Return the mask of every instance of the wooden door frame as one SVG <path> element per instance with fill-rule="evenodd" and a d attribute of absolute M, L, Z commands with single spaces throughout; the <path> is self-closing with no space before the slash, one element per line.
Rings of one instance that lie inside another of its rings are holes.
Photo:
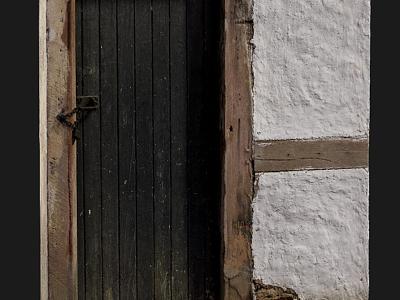
<path fill-rule="evenodd" d="M 72 145 L 72 131 L 57 121 L 56 116 L 62 111 L 68 111 L 75 107 L 75 91 L 76 87 L 75 70 L 75 0 L 39 0 L 39 79 L 40 83 L 39 92 L 39 111 L 40 163 L 41 259 L 41 299 L 77 299 L 77 220 L 76 163 L 76 144 Z"/>
<path fill-rule="evenodd" d="M 222 300 L 236 300 L 252 299 L 252 281 L 253 263 L 251 249 L 251 237 L 253 186 L 254 173 L 253 168 L 252 99 L 251 40 L 253 33 L 252 10 L 252 0 L 224 0 L 223 59 L 223 106 L 222 110 L 224 135 L 223 180 L 222 222 L 223 242 L 222 248 L 223 254 L 222 267 L 223 273 Z"/>
<path fill-rule="evenodd" d="M 39 55 L 40 66 L 39 73 L 40 107 L 39 111 L 40 165 L 41 259 L 41 299 L 78 299 L 77 278 L 77 203 L 76 178 L 76 145 L 72 144 L 72 131 L 57 121 L 55 116 L 62 111 L 68 111 L 75 107 L 76 90 L 75 57 L 75 0 L 39 0 Z M 223 65 L 222 92 L 223 162 L 222 179 L 223 199 L 221 208 L 222 252 L 222 294 L 221 299 L 230 300 L 252 299 L 251 215 L 251 203 L 253 196 L 253 169 L 252 108 L 251 89 L 252 85 L 250 40 L 252 35 L 252 13 L 251 0 L 222 0 L 224 9 L 222 61 Z"/>

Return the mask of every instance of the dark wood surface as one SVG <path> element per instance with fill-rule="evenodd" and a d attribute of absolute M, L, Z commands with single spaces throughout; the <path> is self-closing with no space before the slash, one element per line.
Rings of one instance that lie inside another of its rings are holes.
<path fill-rule="evenodd" d="M 137 210 L 136 214 L 137 230 L 137 293 L 138 299 L 154 299 L 154 235 L 154 175 L 153 128 L 154 124 L 153 115 L 153 75 L 152 54 L 153 50 L 152 37 L 152 29 L 151 0 L 141 0 L 135 2 L 135 86 L 136 120 L 136 180 Z"/>
<path fill-rule="evenodd" d="M 187 299 L 188 295 L 188 275 L 187 264 L 188 260 L 187 219 L 187 209 L 188 205 L 186 200 L 187 182 L 186 169 L 187 145 L 186 141 L 187 125 L 187 76 L 186 37 L 186 26 L 181 26 L 186 23 L 186 6 L 185 1 L 170 1 L 170 82 L 171 92 L 170 96 L 171 106 L 171 208 L 171 267 L 171 289 L 172 299 Z"/>
<path fill-rule="evenodd" d="M 170 211 L 171 211 L 171 175 L 170 159 L 171 155 L 170 148 L 171 127 L 170 122 L 170 88 L 169 65 L 169 5 L 168 1 L 155 1 L 153 7 L 153 110 L 154 126 L 153 130 L 154 142 L 154 218 L 156 225 L 154 229 L 154 254 L 155 260 L 154 273 L 155 279 L 154 298 L 162 300 L 171 299 L 171 263 L 171 245 L 170 230 L 169 226 L 171 221 Z"/>
<path fill-rule="evenodd" d="M 77 258 L 77 262 L 78 266 L 83 266 L 85 262 L 85 237 L 84 228 L 85 222 L 84 213 L 85 209 L 83 201 L 77 201 L 77 228 L 82 228 L 83 230 L 77 230 L 78 243 L 77 241 L 78 248 L 77 252 L 80 254 Z M 76 82 L 77 84 L 76 91 L 77 96 L 83 94 L 82 84 L 83 68 L 82 61 L 82 30 L 76 29 Z M 84 159 L 83 154 L 83 143 L 77 143 L 77 174 L 83 174 L 83 163 Z M 78 276 L 78 295 L 85 295 L 85 272 L 80 270 L 79 269 Z M 84 176 L 77 176 L 77 199 L 84 199 Z M 76 5 L 76 23 L 81 25 L 82 19 L 82 2 L 78 2 Z M 83 125 L 79 126 L 79 130 L 82 131 Z"/>
<path fill-rule="evenodd" d="M 129 262 L 127 263 L 120 263 L 120 299 L 131 300 L 137 299 L 137 252 L 136 243 L 137 239 L 136 206 L 136 153 L 136 105 L 134 100 L 135 94 L 135 89 L 134 87 L 135 77 L 134 36 L 135 13 L 134 6 L 135 1 L 117 1 L 118 43 L 118 118 L 119 123 L 118 128 L 118 149 L 124 149 L 118 152 L 119 177 L 119 252 L 120 262 Z"/>
<path fill-rule="evenodd" d="M 201 112 L 206 104 L 205 93 L 202 85 L 197 84 L 203 77 L 205 73 L 204 54 L 197 51 L 204 47 L 203 35 L 204 29 L 204 1 L 190 0 L 187 1 L 188 9 L 188 24 L 187 57 L 190 62 L 188 66 L 188 93 L 191 97 L 191 101 L 188 104 L 188 172 L 188 186 L 192 195 L 192 201 L 188 202 L 189 208 L 188 212 L 189 224 L 190 246 L 192 250 L 191 254 L 188 258 L 189 292 L 190 299 L 204 299 L 205 283 L 204 279 L 205 275 L 204 231 L 205 229 L 201 220 L 205 218 L 206 209 L 204 195 L 200 192 L 204 187 L 204 180 L 201 180 L 205 168 L 201 155 L 203 146 L 202 141 L 198 139 L 202 125 Z M 195 280 L 198 275 L 203 280 Z"/>
<path fill-rule="evenodd" d="M 118 99 L 117 54 L 117 38 L 116 31 L 117 27 L 116 0 L 100 0 L 100 15 L 99 19 L 100 33 L 100 94 L 101 104 L 100 117 L 101 135 L 100 139 L 101 143 L 101 191 L 102 205 L 101 209 L 102 227 L 102 235 L 101 239 L 102 249 L 102 268 L 103 300 L 119 299 L 119 202 L 115 201 L 119 196 L 118 159 L 118 102 L 115 101 Z"/>
<path fill-rule="evenodd" d="M 188 94 L 187 79 L 187 72 L 188 64 L 186 52 L 187 46 L 187 31 L 186 1 L 182 0 L 170 1 L 170 80 L 171 92 L 170 96 L 171 106 L 171 209 L 171 275 L 171 285 L 172 299 L 188 299 L 188 248 L 189 244 L 188 239 L 188 221 L 187 180 L 187 111 L 188 103 L 187 98 Z"/>
<path fill-rule="evenodd" d="M 79 299 L 220 299 L 220 195 L 221 177 L 220 106 L 219 89 L 220 85 L 219 32 L 221 19 L 219 3 L 209 0 L 142 0 L 138 1 L 116 0 L 79 0 L 78 4 L 77 91 L 80 95 L 99 95 L 100 108 L 87 114 L 81 127 L 81 138 L 78 142 L 78 189 L 79 221 L 78 225 L 79 291 Z"/>
<path fill-rule="evenodd" d="M 86 299 L 98 299 L 102 297 L 102 229 L 101 177 L 101 143 L 100 120 L 100 112 L 91 113 L 86 116 L 81 139 L 83 151 L 83 172 L 78 174 L 78 182 L 83 175 L 84 189 L 84 212 L 79 216 L 84 218 L 84 229 L 78 228 L 78 235 L 82 229 L 84 233 L 85 267 L 82 271 L 78 268 L 79 272 L 85 272 L 85 291 Z M 83 95 L 99 95 L 100 91 L 100 68 L 99 63 L 100 59 L 99 22 L 99 4 L 98 0 L 82 0 L 82 49 L 82 84 L 81 82 Z M 78 24 L 77 30 L 81 29 Z M 100 97 L 100 106 L 102 100 Z"/>
<path fill-rule="evenodd" d="M 368 167 L 368 139 L 359 139 L 344 138 L 340 139 L 308 140 L 283 140 L 259 142 L 255 143 L 255 172 L 285 171 L 296 170 L 319 169 L 334 169 L 353 168 Z"/>

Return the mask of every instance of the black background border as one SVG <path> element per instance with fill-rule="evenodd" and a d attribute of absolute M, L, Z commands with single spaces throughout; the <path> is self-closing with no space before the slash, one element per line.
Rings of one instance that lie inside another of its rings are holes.
<path fill-rule="evenodd" d="M 0 243 L 1 299 L 39 299 L 40 292 L 39 235 L 39 153 L 38 128 L 38 0 L 30 1 L 3 1 L 0 20 L 1 36 L 0 44 L 1 54 L 0 132 L 0 148 L 2 152 L 0 166 L 1 183 L 0 202 Z M 370 150 L 370 299 L 397 299 L 399 246 L 397 240 L 400 216 L 396 206 L 400 198 L 398 189 L 400 178 L 396 171 L 399 167 L 399 145 L 400 113 L 398 109 L 400 83 L 399 64 L 400 15 L 396 5 L 397 1 L 385 1 L 373 0 L 371 4 L 372 8 L 371 43 L 371 125 Z"/>

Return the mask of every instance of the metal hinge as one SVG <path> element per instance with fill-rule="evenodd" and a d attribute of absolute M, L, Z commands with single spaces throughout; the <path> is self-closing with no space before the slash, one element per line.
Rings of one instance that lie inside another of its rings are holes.
<path fill-rule="evenodd" d="M 77 106 L 71 111 L 66 113 L 63 111 L 58 114 L 56 118 L 62 124 L 67 127 L 72 129 L 72 143 L 74 144 L 75 140 L 79 139 L 79 132 L 78 126 L 80 122 L 84 119 L 84 112 L 91 111 L 97 109 L 99 105 L 98 96 L 77 96 L 76 99 Z M 69 121 L 69 118 L 73 116 L 76 113 L 76 120 L 73 122 Z"/>

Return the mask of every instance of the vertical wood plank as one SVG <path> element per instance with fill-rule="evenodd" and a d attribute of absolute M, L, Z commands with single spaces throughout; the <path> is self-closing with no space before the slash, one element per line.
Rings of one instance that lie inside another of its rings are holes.
<path fill-rule="evenodd" d="M 205 249 L 207 234 L 207 229 L 205 225 L 204 227 L 206 216 L 205 206 L 207 201 L 206 193 L 205 178 L 206 159 L 204 151 L 204 140 L 202 132 L 204 130 L 206 105 L 205 92 L 206 87 L 205 83 L 204 38 L 204 24 L 205 18 L 204 5 L 204 1 L 191 0 L 186 2 L 188 6 L 187 13 L 187 48 L 188 70 L 187 76 L 188 100 L 188 132 L 187 136 L 188 152 L 187 169 L 188 167 L 189 209 L 189 233 L 188 237 L 189 247 L 189 259 L 188 263 L 189 273 L 189 294 L 191 299 L 204 299 L 205 295 L 205 271 L 206 266 Z"/>
<path fill-rule="evenodd" d="M 152 0 L 137 0 L 135 4 L 135 60 L 136 70 L 135 74 L 136 82 L 136 113 L 137 175 L 137 255 L 140 259 L 137 261 L 138 291 L 138 299 L 152 299 L 154 296 L 154 216 L 153 183 L 153 103 L 152 94 L 153 96 L 152 52 Z"/>
<path fill-rule="evenodd" d="M 119 264 L 108 265 L 119 256 L 120 299 L 201 299 L 218 298 L 215 280 L 219 273 L 219 268 L 213 267 L 219 248 L 214 245 L 219 236 L 215 227 L 218 217 L 211 221 L 218 213 L 219 203 L 215 192 L 218 188 L 218 145 L 217 123 L 218 105 L 216 97 L 218 84 L 213 72 L 218 68 L 217 49 L 217 37 L 211 37 L 216 16 L 213 4 L 198 0 L 186 8 L 186 1 L 174 0 L 167 2 L 158 0 L 118 1 L 116 10 L 111 2 L 101 1 L 101 7 L 97 6 L 100 27 L 87 34 L 99 33 L 100 57 L 84 44 L 84 57 L 95 56 L 101 69 L 91 68 L 101 93 L 101 118 L 90 113 L 85 121 L 84 135 L 90 125 L 91 135 L 99 135 L 101 148 L 95 148 L 94 154 L 101 158 L 102 204 L 101 214 L 102 270 L 96 277 L 103 277 L 101 291 L 106 299 L 109 282 L 111 291 L 110 298 L 117 298 L 113 276 Z M 116 227 L 117 219 L 114 197 L 119 197 L 119 231 Z M 115 233 L 112 239 L 120 243 L 119 253 L 110 243 L 111 232 Z M 87 291 L 87 298 L 96 298 L 97 289 Z M 191 257 L 191 282 L 189 286 L 188 257 Z M 116 27 L 117 42 L 111 37 L 112 27 Z M 113 101 L 107 99 L 118 96 L 116 113 Z M 206 15 L 205 9 L 214 12 L 211 17 Z M 98 147 L 95 143 L 88 144 L 83 146 Z M 119 164 L 111 163 L 115 157 Z M 189 229 L 188 214 L 192 225 Z M 189 49 L 189 61 L 185 60 Z M 88 275 L 93 266 L 86 269 Z M 117 48 L 117 59 L 113 59 Z M 114 175 L 107 178 L 109 171 Z"/>
<path fill-rule="evenodd" d="M 102 215 L 102 238 L 103 300 L 119 299 L 119 204 L 118 159 L 118 98 L 117 45 L 117 25 L 116 0 L 100 0 L 100 79 L 101 143 L 101 179 Z"/>
<path fill-rule="evenodd" d="M 154 203 L 155 243 L 155 299 L 164 300 L 171 299 L 171 222 L 170 214 L 171 210 L 170 199 L 171 194 L 170 167 L 170 99 L 169 56 L 169 1 L 159 0 L 153 0 L 153 81 L 154 141 Z"/>
<path fill-rule="evenodd" d="M 187 122 L 187 90 L 186 71 L 187 67 L 186 46 L 186 1 L 182 0 L 170 0 L 170 72 L 171 94 L 171 227 L 172 233 L 171 242 L 172 252 L 171 256 L 172 262 L 172 299 L 181 300 L 189 299 L 188 290 L 188 271 L 187 267 L 188 259 L 187 239 L 188 237 L 187 202 L 186 161 L 187 151 L 186 144 Z"/>
<path fill-rule="evenodd" d="M 203 225 L 206 229 L 205 242 L 206 240 L 205 253 L 206 264 L 205 275 L 205 295 L 206 299 L 221 299 L 221 241 L 222 237 L 220 227 L 221 217 L 221 186 L 222 182 L 221 177 L 222 158 L 221 147 L 222 143 L 221 120 L 221 85 L 222 81 L 221 58 L 221 35 L 223 26 L 222 9 L 222 1 L 209 0 L 205 0 L 204 19 L 204 44 L 204 64 L 205 72 L 204 83 L 206 87 L 204 99 L 205 105 L 205 110 L 202 116 L 203 123 L 202 128 L 203 154 L 206 160 L 206 166 L 204 176 L 205 184 L 204 192 L 207 198 L 204 209 L 206 214 Z"/>
<path fill-rule="evenodd" d="M 131 300 L 137 299 L 137 266 L 136 243 L 137 236 L 136 217 L 136 118 L 136 112 L 134 88 L 135 80 L 134 49 L 134 25 L 135 21 L 134 16 L 135 12 L 134 1 L 118 1 L 118 83 L 119 87 L 118 91 L 119 135 L 119 169 L 120 227 L 120 299 Z"/>
<path fill-rule="evenodd" d="M 87 114 L 85 119 L 85 123 L 83 135 L 84 175 L 85 213 L 85 240 L 86 244 L 85 251 L 85 255 L 86 299 L 101 299 L 102 295 L 102 232 L 101 223 L 102 219 L 101 194 L 101 162 L 100 109 Z M 84 46 L 84 50 L 82 59 L 83 69 L 83 95 L 99 95 L 100 90 L 99 49 L 100 45 L 99 40 L 99 4 L 98 0 L 83 0 L 83 12 L 82 21 L 83 31 L 82 42 Z"/>
<path fill-rule="evenodd" d="M 85 297 L 85 285 L 86 287 L 85 278 L 85 216 L 84 193 L 84 177 L 83 166 L 84 162 L 83 151 L 83 122 L 78 127 L 80 135 L 77 144 L 77 214 L 78 222 L 77 226 L 78 248 L 77 252 L 78 260 L 78 298 L 83 300 Z M 82 0 L 77 0 L 76 3 L 76 83 L 77 81 L 76 91 L 77 95 L 81 96 L 83 91 L 82 84 L 83 86 L 82 75 L 83 75 L 82 68 L 82 14 Z"/>
<path fill-rule="evenodd" d="M 47 57 L 47 21 L 46 23 L 47 4 L 46 0 L 40 0 L 39 3 L 39 136 L 40 158 L 40 231 L 40 269 L 41 299 L 48 300 L 48 216 L 48 184 L 47 179 L 48 175 L 47 170 L 48 164 L 47 141 L 47 84 L 48 80 Z"/>
<path fill-rule="evenodd" d="M 224 136 L 225 144 L 223 168 L 223 187 L 224 191 L 223 208 L 224 250 L 223 248 L 224 292 L 223 299 L 229 300 L 242 299 L 252 299 L 252 283 L 251 230 L 251 203 L 253 195 L 252 142 L 251 115 L 252 117 L 251 94 L 250 40 L 252 35 L 251 10 L 251 0 L 236 1 L 232 0 L 225 0 L 224 13 L 224 124 Z"/>
<path fill-rule="evenodd" d="M 41 38 L 46 37 L 46 51 L 47 63 L 46 98 L 46 117 L 40 120 L 46 120 L 47 132 L 47 176 L 46 180 L 47 188 L 47 213 L 48 277 L 48 299 L 77 299 L 76 222 L 76 174 L 75 170 L 76 164 L 75 146 L 71 142 L 72 138 L 71 131 L 60 124 L 56 118 L 59 112 L 72 109 L 75 105 L 75 1 L 54 0 L 41 5 L 42 13 L 45 5 L 46 15 L 46 25 L 40 28 L 46 31 L 41 33 Z M 42 138 L 42 142 L 46 142 L 46 140 Z M 42 198 L 42 204 L 46 200 Z M 42 295 L 46 296 L 46 291 Z M 42 283 L 46 284 L 46 280 Z"/>

